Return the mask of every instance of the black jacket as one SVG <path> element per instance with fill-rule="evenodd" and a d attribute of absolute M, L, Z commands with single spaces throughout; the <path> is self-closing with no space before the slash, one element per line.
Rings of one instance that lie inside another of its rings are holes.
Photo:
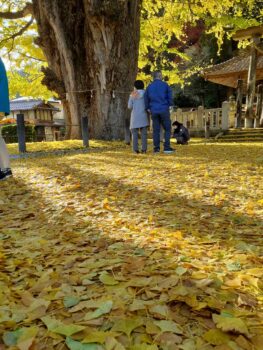
<path fill-rule="evenodd" d="M 184 137 L 182 138 L 186 141 L 189 141 L 190 139 L 190 137 L 188 129 L 182 124 L 181 124 L 174 129 L 173 135 L 175 138 L 178 137 Z"/>

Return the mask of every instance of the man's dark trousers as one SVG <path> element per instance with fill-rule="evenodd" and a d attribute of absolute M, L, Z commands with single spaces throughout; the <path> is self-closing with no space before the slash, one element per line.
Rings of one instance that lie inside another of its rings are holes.
<path fill-rule="evenodd" d="M 160 129 L 161 125 L 163 126 L 164 130 L 164 136 L 165 140 L 164 145 L 164 151 L 169 150 L 170 150 L 170 146 L 171 128 L 171 123 L 170 114 L 168 110 L 167 112 L 159 113 L 153 113 L 152 115 L 153 129 L 153 135 L 154 151 L 160 151 Z"/>

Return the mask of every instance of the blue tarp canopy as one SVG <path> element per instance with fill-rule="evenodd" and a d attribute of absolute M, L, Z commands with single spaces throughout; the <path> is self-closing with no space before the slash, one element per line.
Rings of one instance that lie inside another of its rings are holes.
<path fill-rule="evenodd" d="M 8 82 L 5 67 L 3 62 L 1 58 L 0 59 L 0 112 L 5 113 L 6 115 L 10 114 L 9 91 L 8 90 Z"/>

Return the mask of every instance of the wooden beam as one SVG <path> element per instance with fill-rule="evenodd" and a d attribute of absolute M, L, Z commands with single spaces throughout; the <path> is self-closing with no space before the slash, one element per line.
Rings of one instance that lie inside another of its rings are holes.
<path fill-rule="evenodd" d="M 235 128 L 241 128 L 242 114 L 242 107 L 243 89 L 243 80 L 241 79 L 239 79 L 237 83 L 237 93 L 236 106 L 235 123 Z"/>
<path fill-rule="evenodd" d="M 258 53 L 255 46 L 259 43 L 260 39 L 257 37 L 253 37 L 252 39 L 252 43 L 250 57 L 249 65 L 247 89 L 246 107 L 245 120 L 245 127 L 253 127 L 254 112 L 253 109 L 255 95 L 256 83 L 256 72 Z"/>
<path fill-rule="evenodd" d="M 260 125 L 260 119 L 262 114 L 263 104 L 263 86 L 261 83 L 257 88 L 257 99 L 256 112 L 255 127 L 259 127 Z"/>
<path fill-rule="evenodd" d="M 241 40 L 248 39 L 255 37 L 263 37 L 263 25 L 259 25 L 261 26 L 256 26 L 250 27 L 246 29 L 239 30 L 234 34 L 232 38 L 237 41 Z"/>

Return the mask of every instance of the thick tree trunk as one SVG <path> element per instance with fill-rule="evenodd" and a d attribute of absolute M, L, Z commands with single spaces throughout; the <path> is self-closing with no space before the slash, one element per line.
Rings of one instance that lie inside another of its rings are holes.
<path fill-rule="evenodd" d="M 127 100 L 137 72 L 138 49 L 141 0 L 33 0 L 34 14 L 38 24 L 39 36 L 37 43 L 43 50 L 48 62 L 49 68 L 45 70 L 45 84 L 57 92 L 62 100 L 66 113 L 66 120 L 71 138 L 80 138 L 80 116 L 88 116 L 90 136 L 98 138 L 111 139 L 117 139 L 124 138 L 127 121 Z"/>

